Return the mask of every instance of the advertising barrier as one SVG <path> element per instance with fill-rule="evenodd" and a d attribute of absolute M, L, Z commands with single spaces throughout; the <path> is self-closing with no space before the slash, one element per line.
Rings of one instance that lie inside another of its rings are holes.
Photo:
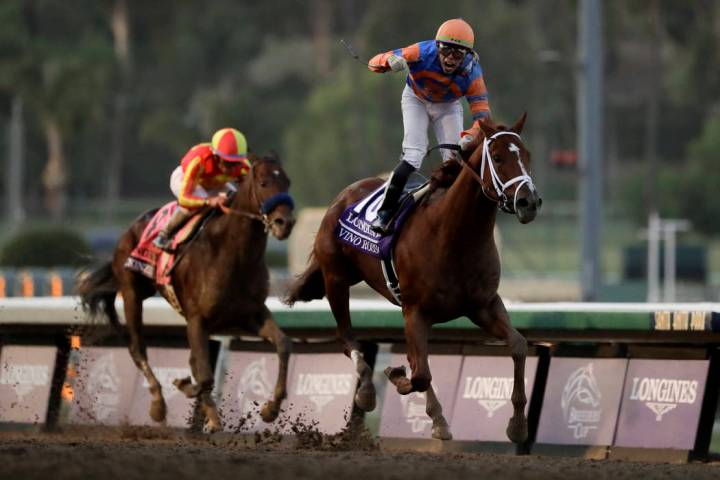
<path fill-rule="evenodd" d="M 622 447 L 665 448 L 684 450 L 690 450 L 694 448 L 700 414 L 708 371 L 709 360 L 672 360 L 630 359 L 627 371 L 615 444 Z"/>
<path fill-rule="evenodd" d="M 343 429 L 349 420 L 357 383 L 357 375 L 352 361 L 341 353 L 293 354 L 288 386 L 287 414 L 290 419 L 289 427 L 296 423 L 307 425 L 316 425 L 319 431 L 328 434 L 337 433 Z"/>
<path fill-rule="evenodd" d="M 181 379 L 191 376 L 191 372 L 188 362 L 190 354 L 190 349 L 152 348 L 147 348 L 148 362 L 161 385 L 167 409 L 166 425 L 173 427 L 188 427 L 193 413 L 194 399 L 187 398 L 172 382 L 176 379 Z M 129 422 L 134 425 L 158 425 L 149 416 L 149 411 L 151 400 L 151 395 L 148 389 L 149 383 L 143 374 L 139 372 L 129 415 Z M 125 349 L 125 356 L 130 356 Z"/>
<path fill-rule="evenodd" d="M 514 369 L 511 357 L 484 356 L 464 356 L 451 424 L 455 440 L 505 442 L 509 442 L 506 433 L 506 428 L 513 411 L 510 399 L 514 383 Z M 538 357 L 527 357 L 525 368 L 525 390 L 528 400 L 532 395 L 538 362 Z M 529 402 L 525 409 L 526 415 L 529 407 Z"/>
<path fill-rule="evenodd" d="M 0 422 L 27 423 L 35 424 L 44 423 L 46 418 L 57 351 L 57 347 L 43 346 L 33 346 L 5 345 L 0 355 Z"/>
<path fill-rule="evenodd" d="M 627 359 L 593 358 L 574 358 L 556 357 L 551 359 L 537 435 L 537 442 L 549 444 L 588 445 L 611 445 L 617 421 L 626 369 L 628 363 Z"/>
<path fill-rule="evenodd" d="M 407 395 L 399 395 L 394 385 L 387 381 L 381 418 L 380 431 L 380 437 L 403 438 L 431 438 L 432 421 L 426 413 L 426 394 L 414 392 Z M 453 416 L 453 410 L 463 356 L 457 355 L 429 355 L 430 372 L 434 372 L 432 383 L 435 392 L 443 408 L 443 414 L 449 423 Z M 395 353 L 390 356 L 390 366 L 397 367 L 405 364 L 408 376 L 411 374 L 404 354 Z M 454 426 L 450 422 L 450 429 L 454 434 Z"/>
<path fill-rule="evenodd" d="M 273 397 L 279 362 L 276 353 L 232 351 L 228 353 L 226 371 L 222 389 L 223 393 L 220 404 L 223 418 L 223 426 L 225 431 L 240 433 L 258 432 L 275 425 L 263 422 L 259 414 L 263 404 Z M 287 415 L 283 412 L 276 424 L 285 423 Z M 282 406 L 283 411 L 288 407 L 288 403 L 286 399 Z M 290 368 L 293 362 L 292 356 L 290 362 Z"/>
<path fill-rule="evenodd" d="M 70 366 L 77 371 L 72 383 L 73 398 L 68 419 L 69 423 L 80 424 L 120 425 L 128 422 L 131 407 L 140 374 L 132 360 L 126 348 L 102 347 L 84 347 L 71 353 Z"/>

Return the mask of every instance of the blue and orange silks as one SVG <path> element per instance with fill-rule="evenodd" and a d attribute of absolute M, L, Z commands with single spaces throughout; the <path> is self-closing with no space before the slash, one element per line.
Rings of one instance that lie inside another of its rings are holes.
<path fill-rule="evenodd" d="M 406 80 L 407 85 L 411 87 L 418 97 L 434 103 L 449 102 L 463 97 L 467 98 L 474 121 L 473 126 L 462 134 L 477 135 L 479 129 L 478 122 L 488 117 L 490 112 L 487 89 L 484 81 L 482 69 L 472 53 L 467 54 L 457 72 L 453 74 L 444 74 L 438 55 L 436 40 L 427 40 L 402 48 L 375 55 L 368 63 L 368 67 L 375 72 L 385 72 L 389 70 L 388 58 L 393 55 L 401 56 L 407 61 L 409 70 Z"/>
<path fill-rule="evenodd" d="M 178 202 L 180 206 L 190 209 L 202 207 L 207 203 L 207 199 L 193 195 L 196 186 L 200 186 L 206 189 L 215 189 L 220 188 L 228 182 L 239 179 L 250 171 L 250 162 L 246 159 L 240 162 L 233 162 L 232 167 L 223 172 L 219 166 L 220 159 L 213 154 L 210 143 L 201 143 L 191 148 L 186 154 L 181 161 L 183 176 Z"/>

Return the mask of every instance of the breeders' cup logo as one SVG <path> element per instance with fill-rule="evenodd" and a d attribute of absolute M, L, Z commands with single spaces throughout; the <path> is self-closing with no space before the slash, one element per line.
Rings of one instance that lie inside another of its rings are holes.
<path fill-rule="evenodd" d="M 662 421 L 664 415 L 674 409 L 680 404 L 694 404 L 697 398 L 698 381 L 694 380 L 668 379 L 664 378 L 633 377 L 631 392 L 629 399 L 643 402 L 656 416 L 655 420 L 658 422 Z"/>
<path fill-rule="evenodd" d="M 112 352 L 97 359 L 88 374 L 88 393 L 92 402 L 92 408 L 96 420 L 101 421 L 107 420 L 117 409 L 120 403 L 119 386 L 119 377 Z"/>
<path fill-rule="evenodd" d="M 492 418 L 497 410 L 507 404 L 511 397 L 514 381 L 513 377 L 466 377 L 462 399 L 477 400 L 478 404 L 486 410 L 487 414 L 487 418 Z M 524 382 L 527 383 L 527 378 Z"/>
<path fill-rule="evenodd" d="M 400 398 L 403 414 L 407 422 L 410 426 L 412 433 L 421 433 L 426 431 L 432 424 L 432 419 L 427 415 L 426 410 L 427 401 L 426 397 L 426 393 L 414 392 L 410 394 L 401 396 Z M 437 396 L 438 388 L 433 385 L 433 387 Z"/>
<path fill-rule="evenodd" d="M 326 405 L 334 400 L 336 395 L 347 395 L 351 393 L 355 383 L 355 377 L 351 374 L 315 374 L 310 373 L 299 375 L 295 393 L 299 396 L 307 396 L 311 402 L 315 404 L 318 413 L 321 413 L 323 409 Z"/>
<path fill-rule="evenodd" d="M 597 429 L 601 418 L 602 411 L 600 407 L 601 394 L 593 370 L 593 363 L 579 368 L 569 376 L 564 388 L 561 400 L 561 405 L 568 428 L 572 430 L 575 439 L 586 438 L 590 430 Z"/>
<path fill-rule="evenodd" d="M 13 388 L 19 402 L 23 402 L 25 396 L 37 387 L 41 387 L 47 385 L 49 380 L 49 366 L 42 365 L 4 364 L 0 375 L 0 385 L 8 385 Z"/>
<path fill-rule="evenodd" d="M 267 357 L 263 357 L 250 363 L 243 371 L 238 382 L 237 393 L 238 401 L 241 405 L 241 411 L 249 411 L 254 407 L 253 402 L 258 399 L 267 399 L 271 396 L 272 386 L 268 378 Z"/>
<path fill-rule="evenodd" d="M 153 372 L 161 385 L 163 394 L 166 400 L 169 401 L 179 393 L 179 391 L 172 382 L 176 379 L 181 379 L 191 376 L 190 369 L 186 367 L 182 368 L 164 367 L 153 367 Z M 143 385 L 145 388 L 149 388 L 149 383 L 145 377 L 143 380 Z"/>

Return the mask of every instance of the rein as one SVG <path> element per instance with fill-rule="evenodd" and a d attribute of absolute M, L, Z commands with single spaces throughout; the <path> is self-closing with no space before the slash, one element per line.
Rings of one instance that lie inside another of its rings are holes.
<path fill-rule="evenodd" d="M 270 223 L 267 214 L 257 214 L 245 211 L 237 210 L 231 208 L 223 204 L 219 206 L 223 214 L 229 214 L 233 215 L 240 216 L 261 222 L 264 226 L 265 232 L 267 233 L 270 227 Z"/>

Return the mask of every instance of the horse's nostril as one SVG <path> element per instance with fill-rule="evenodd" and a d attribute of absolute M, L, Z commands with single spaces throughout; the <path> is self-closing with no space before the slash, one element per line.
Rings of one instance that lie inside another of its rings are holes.
<path fill-rule="evenodd" d="M 281 227 L 285 225 L 285 220 L 282 218 L 276 218 L 273 223 L 278 226 Z"/>
<path fill-rule="evenodd" d="M 540 209 L 542 206 L 542 202 L 543 204 L 542 198 L 538 197 L 536 204 L 537 204 L 537 209 Z"/>
<path fill-rule="evenodd" d="M 517 207 L 522 208 L 524 209 L 529 207 L 529 203 L 527 199 L 526 198 L 522 198 L 517 200 Z"/>

